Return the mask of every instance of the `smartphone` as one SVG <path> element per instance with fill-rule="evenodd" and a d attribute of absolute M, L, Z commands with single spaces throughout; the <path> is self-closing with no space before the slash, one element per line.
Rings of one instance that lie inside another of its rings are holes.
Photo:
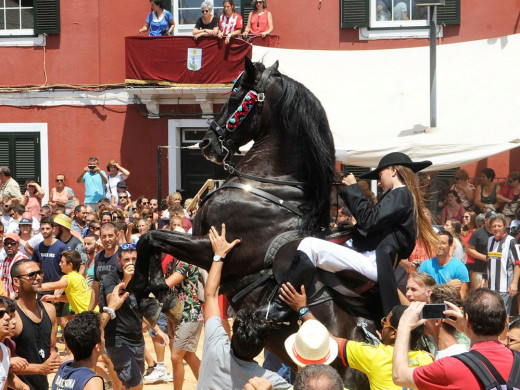
<path fill-rule="evenodd" d="M 448 317 L 443 314 L 444 311 L 448 309 L 446 304 L 426 304 L 423 308 L 423 309 L 420 316 L 421 319 L 431 319 L 435 320 L 447 318 Z"/>

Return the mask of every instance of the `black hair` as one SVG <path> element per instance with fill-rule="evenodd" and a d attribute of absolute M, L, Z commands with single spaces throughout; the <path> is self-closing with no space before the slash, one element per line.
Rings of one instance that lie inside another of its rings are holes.
<path fill-rule="evenodd" d="M 9 298 L 4 296 L 0 296 L 0 306 L 3 306 L 8 313 L 11 313 L 15 311 L 16 310 L 15 301 Z"/>
<path fill-rule="evenodd" d="M 513 329 L 520 328 L 520 319 L 517 319 L 511 323 L 508 328 L 509 330 Z"/>
<path fill-rule="evenodd" d="M 321 364 L 311 364 L 302 368 L 298 373 L 293 384 L 293 390 L 310 390 L 314 389 L 311 382 L 321 379 L 320 383 L 323 383 L 325 379 L 329 383 L 323 384 L 329 390 L 343 390 L 344 386 L 342 379 L 336 370 L 329 365 Z"/>
<path fill-rule="evenodd" d="M 233 334 L 231 340 L 231 349 L 236 357 L 243 360 L 251 360 L 260 353 L 267 343 L 269 324 L 264 316 L 259 312 L 252 308 L 249 307 L 240 309 L 233 324 Z"/>
<path fill-rule="evenodd" d="M 72 266 L 73 270 L 78 271 L 81 265 L 81 257 L 80 253 L 75 250 L 66 250 L 62 252 L 61 256 L 65 258 L 67 263 L 72 264 Z"/>
<path fill-rule="evenodd" d="M 254 11 L 256 8 L 256 6 L 257 0 L 252 0 L 251 5 L 253 8 Z M 267 4 L 266 0 L 262 0 L 264 10 L 265 9 L 267 8 Z"/>
<path fill-rule="evenodd" d="M 391 325 L 394 329 L 398 329 L 399 322 L 401 317 L 404 312 L 409 306 L 404 305 L 397 305 L 392 308 L 391 312 L 392 314 L 389 320 Z M 421 325 L 411 331 L 410 348 L 412 350 L 417 350 L 417 345 L 419 341 L 423 334 L 424 326 L 425 325 Z"/>
<path fill-rule="evenodd" d="M 55 225 L 52 217 L 45 217 L 40 220 L 40 226 L 44 225 L 42 224 L 47 224 L 51 226 L 52 227 L 56 226 Z"/>
<path fill-rule="evenodd" d="M 468 317 L 468 322 L 472 330 L 476 335 L 483 336 L 497 336 L 501 334 L 504 329 L 507 317 L 507 312 L 502 298 L 500 294 L 487 288 L 479 288 L 469 291 L 464 302 L 463 307 L 464 312 Z"/>
<path fill-rule="evenodd" d="M 163 1 L 161 0 L 151 0 L 151 2 L 152 2 L 156 5 L 160 7 L 162 9 L 164 9 Z"/>
<path fill-rule="evenodd" d="M 81 212 L 81 208 L 85 206 L 83 205 L 79 204 L 81 205 L 79 205 L 74 208 L 74 212 L 77 213 L 77 212 Z"/>
<path fill-rule="evenodd" d="M 18 204 L 16 205 L 15 205 L 13 209 L 17 214 L 21 215 L 26 211 L 26 207 L 24 205 Z"/>
<path fill-rule="evenodd" d="M 11 268 L 11 277 L 19 277 L 20 273 L 20 271 L 19 271 L 22 265 L 29 263 L 33 263 L 38 264 L 38 263 L 31 259 L 23 259 L 14 263 Z"/>
<path fill-rule="evenodd" d="M 85 311 L 74 316 L 67 324 L 64 331 L 64 336 L 67 347 L 70 349 L 74 356 L 74 360 L 77 361 L 83 360 L 89 358 L 92 354 L 92 352 L 96 345 L 101 342 L 101 326 L 100 316 L 96 313 L 92 311 Z"/>
<path fill-rule="evenodd" d="M 485 168 L 481 170 L 481 174 L 484 174 L 490 181 L 494 180 L 495 176 L 496 176 L 494 170 L 490 168 Z"/>
<path fill-rule="evenodd" d="M 117 256 L 120 260 L 123 253 L 131 252 L 135 252 L 138 250 L 135 248 L 132 248 L 130 247 L 126 249 L 123 249 L 121 245 L 118 246 Z M 128 244 L 130 244 L 129 242 Z M 135 247 L 135 245 L 133 246 Z"/>
<path fill-rule="evenodd" d="M 90 233 L 86 235 L 85 238 L 89 237 L 93 238 L 97 241 L 99 238 L 99 236 L 98 235 L 93 233 Z"/>
<path fill-rule="evenodd" d="M 447 236 L 449 240 L 448 239 L 450 247 L 453 243 L 453 235 L 449 232 L 443 229 L 441 229 L 438 234 L 438 236 Z"/>

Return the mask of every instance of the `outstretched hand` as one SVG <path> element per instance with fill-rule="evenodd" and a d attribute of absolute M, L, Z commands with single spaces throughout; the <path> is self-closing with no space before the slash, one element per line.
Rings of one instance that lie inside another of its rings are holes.
<path fill-rule="evenodd" d="M 224 223 L 222 223 L 221 235 L 220 235 L 214 226 L 210 227 L 209 236 L 214 254 L 225 258 L 228 253 L 238 244 L 242 241 L 240 239 L 236 239 L 230 243 L 226 241 L 226 228 Z"/>
<path fill-rule="evenodd" d="M 305 288 L 302 284 L 301 289 L 301 294 L 295 289 L 290 282 L 282 284 L 280 292 L 279 298 L 290 307 L 294 311 L 298 312 L 300 308 L 307 305 L 307 301 L 306 297 Z"/>

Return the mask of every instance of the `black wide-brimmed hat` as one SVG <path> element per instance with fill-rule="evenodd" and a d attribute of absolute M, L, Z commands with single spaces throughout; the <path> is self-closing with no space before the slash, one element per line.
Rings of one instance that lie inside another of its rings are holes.
<path fill-rule="evenodd" d="M 428 160 L 417 162 L 413 162 L 408 155 L 400 152 L 393 152 L 384 156 L 380 161 L 376 169 L 366 173 L 360 176 L 361 179 L 370 179 L 375 180 L 379 179 L 379 172 L 385 168 L 396 165 L 400 165 L 405 166 L 409 168 L 414 172 L 418 172 L 433 164 Z"/>

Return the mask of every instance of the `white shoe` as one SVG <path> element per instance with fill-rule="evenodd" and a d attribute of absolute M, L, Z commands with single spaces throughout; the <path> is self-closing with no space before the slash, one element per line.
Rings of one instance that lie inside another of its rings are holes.
<path fill-rule="evenodd" d="M 149 383 L 153 383 L 161 381 L 165 381 L 168 375 L 166 368 L 162 367 L 161 368 L 157 367 L 155 367 L 151 374 L 148 375 L 144 377 L 144 380 L 148 382 Z"/>
<path fill-rule="evenodd" d="M 173 373 L 167 373 L 163 380 L 166 382 L 173 382 Z"/>

